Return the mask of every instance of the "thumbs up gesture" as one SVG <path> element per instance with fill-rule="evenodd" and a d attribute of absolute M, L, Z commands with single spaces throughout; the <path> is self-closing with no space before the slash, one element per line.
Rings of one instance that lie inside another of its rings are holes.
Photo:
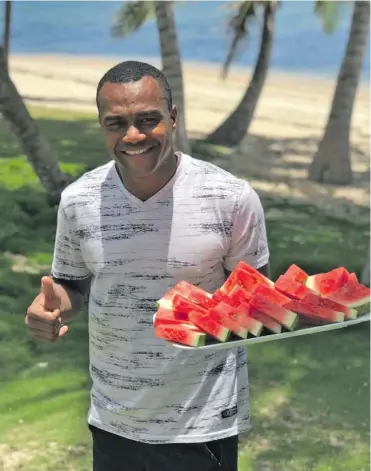
<path fill-rule="evenodd" d="M 68 330 L 67 326 L 62 324 L 61 311 L 61 298 L 56 287 L 57 286 L 52 278 L 46 276 L 41 279 L 41 284 L 42 288 L 41 292 L 34 300 L 27 310 L 27 314 L 25 319 L 25 323 L 34 338 L 49 341 L 53 341 L 65 335 Z"/>

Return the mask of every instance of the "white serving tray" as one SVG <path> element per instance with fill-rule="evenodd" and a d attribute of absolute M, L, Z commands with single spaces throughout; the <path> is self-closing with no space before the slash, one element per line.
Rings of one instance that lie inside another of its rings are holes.
<path fill-rule="evenodd" d="M 225 343 L 219 342 L 213 343 L 200 347 L 192 347 L 180 344 L 171 343 L 173 346 L 179 349 L 205 351 L 211 351 L 252 345 L 259 343 L 270 342 L 276 340 L 291 338 L 301 336 L 323 332 L 339 329 L 356 325 L 362 323 L 370 321 L 370 313 L 361 315 L 357 319 L 334 323 L 312 327 L 306 327 L 290 332 L 286 332 L 278 334 L 269 334 L 258 337 L 250 337 L 250 338 L 226 342 Z"/>

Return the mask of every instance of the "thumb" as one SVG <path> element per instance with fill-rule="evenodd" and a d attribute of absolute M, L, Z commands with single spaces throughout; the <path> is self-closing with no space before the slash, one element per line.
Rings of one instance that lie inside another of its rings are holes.
<path fill-rule="evenodd" d="M 56 302 L 60 301 L 59 300 L 58 296 L 56 296 L 54 289 L 54 282 L 52 278 L 47 276 L 43 276 L 41 280 L 42 290 L 43 293 L 45 298 L 45 307 L 46 309 L 50 308 L 52 310 L 56 309 L 55 308 Z"/>
<path fill-rule="evenodd" d="M 67 325 L 62 325 L 62 326 L 59 331 L 58 335 L 59 337 L 63 337 L 67 332 L 69 329 Z"/>

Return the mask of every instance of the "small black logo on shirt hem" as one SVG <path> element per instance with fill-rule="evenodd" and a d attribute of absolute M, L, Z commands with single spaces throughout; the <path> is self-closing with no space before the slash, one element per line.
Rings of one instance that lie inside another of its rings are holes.
<path fill-rule="evenodd" d="M 221 413 L 222 418 L 228 418 L 232 417 L 237 414 L 237 406 L 234 406 L 234 407 L 224 410 Z"/>

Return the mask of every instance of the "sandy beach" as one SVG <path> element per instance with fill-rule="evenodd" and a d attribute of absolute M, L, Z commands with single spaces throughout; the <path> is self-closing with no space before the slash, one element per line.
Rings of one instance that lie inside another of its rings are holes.
<path fill-rule="evenodd" d="M 319 77 L 271 71 L 269 75 L 248 136 L 241 145 L 240 149 L 217 163 L 235 173 L 241 172 L 249 178 L 258 189 L 274 196 L 294 196 L 299 199 L 308 199 L 319 208 L 327 207 L 331 212 L 335 204 L 337 213 L 345 212 L 347 218 L 368 217 L 363 212 L 369 207 L 370 131 L 370 96 L 368 84 L 362 84 L 358 91 L 353 117 L 351 138 L 352 144 L 352 165 L 354 172 L 354 183 L 347 187 L 340 187 L 314 184 L 306 180 L 306 171 L 322 133 L 330 107 L 335 81 Z M 105 71 L 123 58 L 32 55 L 25 56 L 13 55 L 10 60 L 11 76 L 18 89 L 30 105 L 83 110 L 95 113 L 95 93 L 97 82 Z M 249 70 L 233 69 L 226 81 L 220 80 L 220 66 L 189 63 L 184 63 L 187 127 L 191 136 L 200 137 L 214 128 L 237 104 L 250 78 Z M 155 65 L 159 65 L 159 61 L 150 61 Z M 349 215 L 349 207 L 355 211 Z"/>

